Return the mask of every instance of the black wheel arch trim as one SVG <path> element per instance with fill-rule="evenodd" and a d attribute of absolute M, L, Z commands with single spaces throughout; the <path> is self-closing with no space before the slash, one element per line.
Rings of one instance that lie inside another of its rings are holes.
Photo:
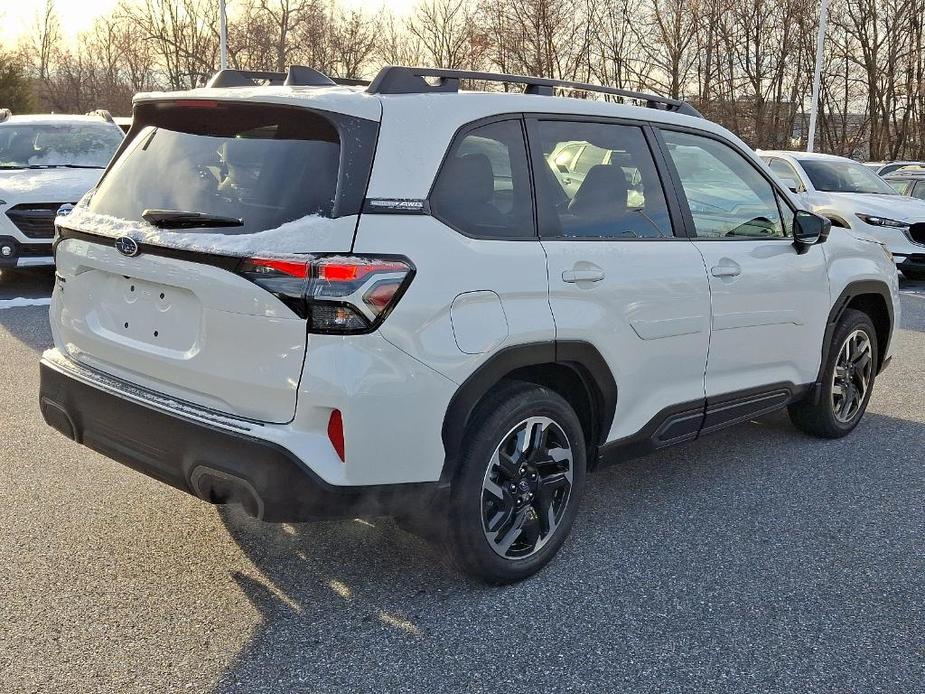
<path fill-rule="evenodd" d="M 837 326 L 852 300 L 863 295 L 878 295 L 883 298 L 888 312 L 889 327 L 882 348 L 878 352 L 878 365 L 877 374 L 885 367 L 884 357 L 888 351 L 895 319 L 893 307 L 892 295 L 888 286 L 885 282 L 878 280 L 860 280 L 849 283 L 841 293 L 831 308 L 826 326 L 822 348 L 822 356 L 817 379 L 817 390 L 822 381 L 823 375 L 831 348 L 831 340 Z"/>
<path fill-rule="evenodd" d="M 442 427 L 442 437 L 446 454 L 441 481 L 448 482 L 453 476 L 464 434 L 477 405 L 490 390 L 507 376 L 518 369 L 549 364 L 561 365 L 572 369 L 585 386 L 594 416 L 591 438 L 594 448 L 603 444 L 613 421 L 617 398 L 617 386 L 611 370 L 597 348 L 588 342 L 565 340 L 514 345 L 498 351 L 477 368 L 456 391 L 447 408 Z"/>

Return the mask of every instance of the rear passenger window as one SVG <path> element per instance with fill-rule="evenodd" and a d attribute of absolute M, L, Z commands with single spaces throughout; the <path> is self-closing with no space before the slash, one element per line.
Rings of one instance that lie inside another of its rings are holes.
<path fill-rule="evenodd" d="M 455 142 L 436 180 L 430 199 L 431 208 L 434 216 L 467 235 L 482 238 L 522 238 L 535 236 L 528 166 L 522 126 L 520 120 L 508 120 L 488 124 L 471 130 Z"/>
<path fill-rule="evenodd" d="M 537 198 L 543 206 L 543 235 L 555 237 L 609 239 L 665 238 L 673 235 L 666 199 L 651 153 L 641 127 L 589 122 L 537 121 L 535 136 L 543 164 L 538 163 L 536 176 Z M 577 145 L 582 148 L 574 164 L 563 155 Z M 534 140 L 534 132 L 531 128 L 531 146 Z"/>

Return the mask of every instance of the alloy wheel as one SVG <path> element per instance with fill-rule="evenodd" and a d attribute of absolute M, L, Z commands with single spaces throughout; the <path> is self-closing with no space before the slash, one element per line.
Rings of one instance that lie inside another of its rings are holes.
<path fill-rule="evenodd" d="M 495 450 L 483 479 L 481 504 L 483 532 L 493 551 L 507 559 L 524 559 L 536 553 L 552 538 L 563 518 L 570 498 L 573 479 L 573 459 L 571 445 L 562 428 L 549 417 L 531 417 L 519 423 L 508 432 Z"/>
<path fill-rule="evenodd" d="M 842 423 L 848 423 L 857 415 L 863 405 L 869 388 L 873 365 L 871 338 L 864 330 L 856 329 L 847 337 L 838 354 L 833 375 L 831 400 L 835 418 Z"/>

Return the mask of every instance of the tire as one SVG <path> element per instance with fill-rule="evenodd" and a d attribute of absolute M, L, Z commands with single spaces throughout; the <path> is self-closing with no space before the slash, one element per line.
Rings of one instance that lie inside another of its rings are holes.
<path fill-rule="evenodd" d="M 790 419 L 797 428 L 814 436 L 833 439 L 845 436 L 855 428 L 863 416 L 873 391 L 878 361 L 878 348 L 875 329 L 868 315 L 858 310 L 847 309 L 839 322 L 833 334 L 829 352 L 822 373 L 822 387 L 818 402 L 804 401 L 789 405 Z M 843 364 L 850 364 L 853 368 L 845 369 Z"/>
<path fill-rule="evenodd" d="M 902 269 L 901 271 L 904 276 L 909 280 L 916 281 L 925 281 L 925 269 Z"/>
<path fill-rule="evenodd" d="M 477 408 L 465 436 L 465 446 L 450 495 L 450 506 L 444 547 L 453 563 L 469 575 L 490 584 L 504 584 L 522 580 L 537 572 L 553 558 L 570 531 L 583 491 L 586 469 L 586 446 L 580 422 L 570 405 L 554 391 L 531 384 L 513 381 L 503 384 Z M 520 451 L 517 444 L 526 440 L 525 452 Z"/>

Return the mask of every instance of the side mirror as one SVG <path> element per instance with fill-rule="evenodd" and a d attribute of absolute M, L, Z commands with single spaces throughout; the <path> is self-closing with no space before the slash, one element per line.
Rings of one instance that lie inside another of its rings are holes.
<path fill-rule="evenodd" d="M 799 209 L 795 214 L 794 221 L 794 243 L 799 253 L 804 253 L 813 245 L 825 242 L 831 229 L 831 220 L 811 212 Z"/>

